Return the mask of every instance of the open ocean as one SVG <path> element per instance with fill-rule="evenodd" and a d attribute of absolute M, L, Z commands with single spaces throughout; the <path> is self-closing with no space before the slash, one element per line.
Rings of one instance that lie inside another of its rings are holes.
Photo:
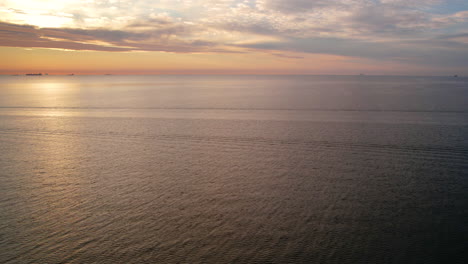
<path fill-rule="evenodd" d="M 468 78 L 457 77 L 302 76 L 0 76 L 0 263 L 248 263 L 468 263 L 468 254 Z"/>

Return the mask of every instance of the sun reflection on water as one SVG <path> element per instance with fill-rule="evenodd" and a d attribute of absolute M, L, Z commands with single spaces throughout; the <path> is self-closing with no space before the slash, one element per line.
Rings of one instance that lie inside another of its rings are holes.
<path fill-rule="evenodd" d="M 64 110 L 70 106 L 80 106 L 79 98 L 80 88 L 79 83 L 64 79 L 64 77 L 53 77 L 45 76 L 40 78 L 30 80 L 20 84 L 26 98 L 23 98 L 28 104 L 42 110 L 47 110 L 41 112 L 47 116 L 61 116 L 65 114 Z"/>

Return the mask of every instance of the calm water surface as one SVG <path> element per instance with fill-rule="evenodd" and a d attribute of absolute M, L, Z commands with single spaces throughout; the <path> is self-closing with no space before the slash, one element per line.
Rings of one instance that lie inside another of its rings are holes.
<path fill-rule="evenodd" d="M 0 263 L 467 263 L 468 215 L 468 78 L 344 76 L 47 76 L 39 77 L 3 76 L 0 80 Z"/>

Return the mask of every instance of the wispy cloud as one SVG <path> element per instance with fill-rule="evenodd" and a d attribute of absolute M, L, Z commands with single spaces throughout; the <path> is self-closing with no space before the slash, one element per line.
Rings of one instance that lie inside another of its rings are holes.
<path fill-rule="evenodd" d="M 190 36 L 194 33 L 195 29 L 184 25 L 176 25 L 172 24 L 161 28 L 152 28 L 148 30 L 138 31 L 99 29 L 54 28 L 42 28 L 26 25 L 19 25 L 7 23 L 0 23 L 0 42 L 2 46 L 22 47 L 57 48 L 66 49 L 105 51 L 155 51 L 178 52 L 198 52 L 207 51 L 216 52 L 223 51 L 222 47 L 217 47 L 219 44 L 204 40 L 176 37 L 179 33 L 185 37 Z"/>

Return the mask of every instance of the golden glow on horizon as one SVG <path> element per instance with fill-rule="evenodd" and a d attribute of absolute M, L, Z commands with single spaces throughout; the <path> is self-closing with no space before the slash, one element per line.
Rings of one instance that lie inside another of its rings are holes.
<path fill-rule="evenodd" d="M 0 53 L 4 59 L 0 63 L 0 74 L 15 74 L 34 73 L 38 72 L 52 74 L 137 74 L 357 74 L 361 73 L 372 74 L 404 74 L 408 71 L 418 71 L 425 74 L 432 69 L 410 65 L 406 65 L 389 62 L 376 65 L 373 61 L 355 58 L 351 61 L 349 57 L 321 54 L 277 53 L 255 52 L 239 54 L 235 53 L 189 53 L 185 54 L 161 52 L 110 52 L 88 51 L 69 51 L 54 49 L 32 48 L 12 48 L 0 47 Z M 370 68 L 374 69 L 371 73 L 368 69 Z"/>

